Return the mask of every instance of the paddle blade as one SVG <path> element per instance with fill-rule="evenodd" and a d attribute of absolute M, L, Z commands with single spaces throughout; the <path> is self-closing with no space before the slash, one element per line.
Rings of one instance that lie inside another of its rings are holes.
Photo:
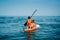
<path fill-rule="evenodd" d="M 27 26 L 27 22 L 25 22 L 24 26 Z"/>

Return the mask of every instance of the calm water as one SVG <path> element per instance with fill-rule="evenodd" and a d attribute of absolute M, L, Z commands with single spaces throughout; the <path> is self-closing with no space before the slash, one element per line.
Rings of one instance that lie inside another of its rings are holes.
<path fill-rule="evenodd" d="M 25 22 L 27 18 L 26 16 L 19 16 L 21 17 L 13 16 L 15 17 L 7 16 L 0 16 L 0 40 L 27 40 L 28 38 L 28 37 L 27 33 L 23 31 L 24 30 L 22 29 L 27 27 L 23 25 Z M 35 31 L 36 32 L 30 35 L 30 40 L 59 40 L 60 38 L 60 16 L 35 16 L 37 17 L 33 17 L 36 23 L 40 25 L 41 27 Z"/>

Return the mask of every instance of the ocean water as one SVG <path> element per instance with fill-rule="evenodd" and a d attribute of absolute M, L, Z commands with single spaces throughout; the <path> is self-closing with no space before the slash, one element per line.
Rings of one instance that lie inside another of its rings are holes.
<path fill-rule="evenodd" d="M 28 37 L 28 35 L 25 31 L 24 33 L 23 27 L 24 28 L 28 27 L 23 25 L 26 21 L 27 20 L 27 16 L 0 16 L 0 40 L 60 40 L 60 16 L 34 16 L 33 19 L 35 20 L 36 24 L 39 24 L 40 26 L 40 28 L 39 28 L 33 33 Z"/>

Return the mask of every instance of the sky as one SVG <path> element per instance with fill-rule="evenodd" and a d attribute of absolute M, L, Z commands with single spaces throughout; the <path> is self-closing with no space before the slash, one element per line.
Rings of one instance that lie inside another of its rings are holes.
<path fill-rule="evenodd" d="M 36 16 L 60 16 L 60 0 L 0 0 L 0 16 L 31 16 L 35 9 L 37 9 L 37 12 L 33 15 Z"/>

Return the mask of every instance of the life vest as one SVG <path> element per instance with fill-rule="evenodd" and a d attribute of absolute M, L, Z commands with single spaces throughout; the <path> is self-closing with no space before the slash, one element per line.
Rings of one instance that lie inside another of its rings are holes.
<path fill-rule="evenodd" d="M 31 20 L 28 20 L 27 22 L 27 26 L 30 27 L 31 25 Z"/>
<path fill-rule="evenodd" d="M 27 23 L 27 26 L 30 27 L 31 23 Z"/>

